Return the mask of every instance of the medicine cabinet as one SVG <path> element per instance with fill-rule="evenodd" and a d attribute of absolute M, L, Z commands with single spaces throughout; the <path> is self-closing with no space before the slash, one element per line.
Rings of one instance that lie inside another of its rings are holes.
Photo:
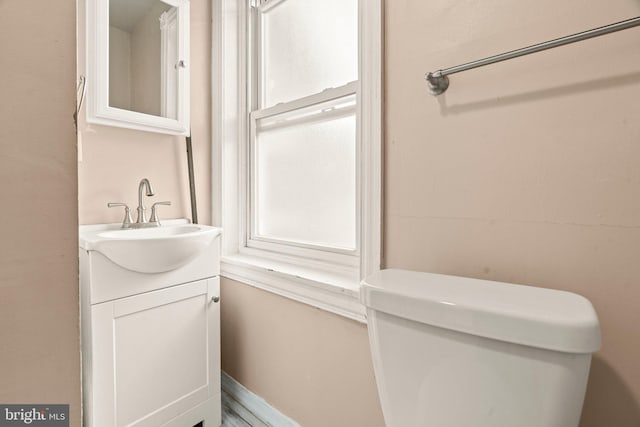
<path fill-rule="evenodd" d="M 87 122 L 169 134 L 187 135 L 189 130 L 189 0 L 87 0 L 86 23 Z"/>

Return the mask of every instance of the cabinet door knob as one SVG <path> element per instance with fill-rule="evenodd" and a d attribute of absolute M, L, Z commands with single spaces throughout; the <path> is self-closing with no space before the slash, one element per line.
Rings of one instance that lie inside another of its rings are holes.
<path fill-rule="evenodd" d="M 211 298 L 211 302 L 217 303 L 218 301 L 219 303 L 220 297 L 218 296 L 214 296 Z"/>

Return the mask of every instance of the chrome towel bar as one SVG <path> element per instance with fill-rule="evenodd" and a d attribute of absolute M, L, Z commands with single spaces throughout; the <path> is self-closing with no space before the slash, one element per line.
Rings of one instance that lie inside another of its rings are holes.
<path fill-rule="evenodd" d="M 446 91 L 449 85 L 448 75 L 511 59 L 576 42 L 635 27 L 640 25 L 640 16 L 630 19 L 601 27 L 552 40 L 522 48 L 459 65 L 427 73 L 425 77 L 428 83 L 429 91 L 432 95 L 439 95 Z"/>

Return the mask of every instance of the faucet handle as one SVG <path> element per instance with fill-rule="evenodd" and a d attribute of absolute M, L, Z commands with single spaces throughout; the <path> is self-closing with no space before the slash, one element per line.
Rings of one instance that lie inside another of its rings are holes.
<path fill-rule="evenodd" d="M 159 202 L 153 203 L 151 212 L 151 216 L 149 220 L 150 223 L 156 223 L 159 227 L 160 223 L 160 222 L 157 215 L 157 206 L 159 205 L 163 205 L 170 206 L 172 202 L 168 201 L 163 201 Z"/>
<path fill-rule="evenodd" d="M 124 228 L 129 228 L 131 227 L 132 219 L 130 211 L 130 209 L 127 204 L 123 203 L 118 203 L 110 202 L 107 204 L 108 208 L 116 207 L 120 207 L 121 206 L 125 208 L 125 214 L 121 228 L 126 229 Z"/>

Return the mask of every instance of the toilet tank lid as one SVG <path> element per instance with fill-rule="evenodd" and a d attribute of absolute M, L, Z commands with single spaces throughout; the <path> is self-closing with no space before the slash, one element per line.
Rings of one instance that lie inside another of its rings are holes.
<path fill-rule="evenodd" d="M 368 308 L 426 324 L 479 336 L 535 347 L 571 353 L 593 353 L 600 348 L 600 330 L 597 315 L 590 301 L 579 295 L 564 291 L 469 278 L 396 269 L 378 271 L 362 281 L 361 300 Z"/>

